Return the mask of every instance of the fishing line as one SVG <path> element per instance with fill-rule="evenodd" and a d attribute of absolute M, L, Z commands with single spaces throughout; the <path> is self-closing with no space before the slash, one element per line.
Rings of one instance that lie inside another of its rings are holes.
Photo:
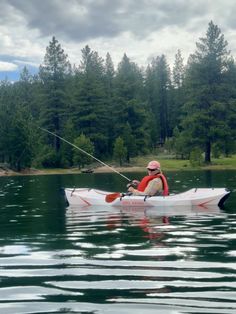
<path fill-rule="evenodd" d="M 54 133 L 46 129 L 40 127 L 38 128 L 45 132 L 46 132 L 58 138 L 75 148 L 92 158 L 108 168 L 114 172 L 118 174 L 124 178 L 125 179 L 129 181 L 132 181 L 129 178 L 122 174 L 118 171 L 112 167 L 95 157 L 89 153 L 85 151 L 79 147 L 65 139 Z"/>

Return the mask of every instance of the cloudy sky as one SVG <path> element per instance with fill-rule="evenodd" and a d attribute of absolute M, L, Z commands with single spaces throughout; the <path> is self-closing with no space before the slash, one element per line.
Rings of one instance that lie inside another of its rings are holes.
<path fill-rule="evenodd" d="M 116 67 L 125 52 L 132 61 L 141 66 L 146 66 L 151 59 L 161 54 L 165 54 L 170 65 L 172 64 L 177 50 L 180 49 L 186 63 L 189 54 L 195 51 L 195 44 L 200 38 L 205 36 L 208 24 L 211 20 L 219 26 L 229 45 L 232 55 L 236 57 L 236 0 L 230 0 L 0 0 L 0 79 L 7 78 L 12 81 L 17 78 L 23 66 L 27 66 L 31 73 L 35 73 L 39 65 L 43 63 L 45 52 L 50 40 L 55 36 L 67 54 L 72 64 L 79 65 L 81 58 L 81 49 L 88 45 L 93 50 L 98 52 L 99 56 L 104 57 L 109 52 Z"/>

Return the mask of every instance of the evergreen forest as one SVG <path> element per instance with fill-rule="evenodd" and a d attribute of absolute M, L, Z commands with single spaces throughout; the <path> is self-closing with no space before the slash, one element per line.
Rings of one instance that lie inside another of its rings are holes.
<path fill-rule="evenodd" d="M 82 50 L 82 56 L 77 66 L 71 64 L 66 53 L 56 38 L 52 37 L 37 75 L 31 75 L 26 67 L 22 70 L 20 79 L 13 83 L 6 80 L 0 82 L 0 163 L 7 163 L 11 169 L 19 171 L 24 168 L 33 167 L 49 168 L 68 167 L 83 167 L 94 161 L 90 157 L 60 139 L 42 130 L 45 129 L 56 134 L 101 160 L 116 160 L 121 164 L 128 164 L 132 157 L 155 152 L 160 148 L 172 153 L 176 158 L 202 160 L 203 163 L 211 163 L 212 157 L 228 156 L 236 152 L 236 67 L 234 59 L 228 48 L 228 44 L 219 27 L 211 21 L 208 25 L 205 36 L 198 40 L 195 50 L 184 64 L 181 49 L 176 52 L 174 64 L 171 69 L 165 55 L 161 54 L 152 59 L 146 68 L 140 67 L 125 54 L 115 70 L 111 55 L 107 52 L 106 59 L 102 58 L 87 45 Z"/>

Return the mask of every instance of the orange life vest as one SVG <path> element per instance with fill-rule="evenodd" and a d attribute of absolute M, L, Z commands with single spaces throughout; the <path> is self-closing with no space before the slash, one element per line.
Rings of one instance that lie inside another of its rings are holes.
<path fill-rule="evenodd" d="M 167 180 L 165 176 L 161 173 L 160 174 L 154 175 L 149 175 L 144 177 L 139 184 L 137 189 L 142 192 L 144 191 L 150 181 L 156 178 L 160 178 L 162 180 L 163 190 L 163 196 L 165 196 L 169 195 L 169 190 Z"/>

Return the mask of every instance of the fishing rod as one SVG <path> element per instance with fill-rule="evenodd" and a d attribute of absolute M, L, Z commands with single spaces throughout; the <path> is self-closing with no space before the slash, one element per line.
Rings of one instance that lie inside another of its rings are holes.
<path fill-rule="evenodd" d="M 58 138 L 75 148 L 92 158 L 108 168 L 114 172 L 118 174 L 130 182 L 131 180 L 129 178 L 122 174 L 118 171 L 112 167 L 100 160 L 84 150 L 72 143 L 56 134 L 46 129 L 39 127 L 39 129 Z"/>

